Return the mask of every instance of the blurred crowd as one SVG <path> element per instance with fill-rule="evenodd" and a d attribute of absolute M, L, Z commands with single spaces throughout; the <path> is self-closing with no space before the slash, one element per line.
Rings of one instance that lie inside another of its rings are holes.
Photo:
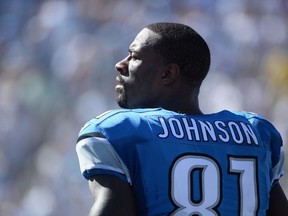
<path fill-rule="evenodd" d="M 275 125 L 282 135 L 284 142 L 284 149 L 288 156 L 288 1 L 282 0 L 116 0 L 0 0 L 0 216 L 59 216 L 68 215 L 72 216 L 87 215 L 93 201 L 85 179 L 81 176 L 75 149 L 76 140 L 80 128 L 86 121 L 107 110 L 118 108 L 114 100 L 115 96 L 114 88 L 116 73 L 114 67 L 115 63 L 128 54 L 128 46 L 139 30 L 149 23 L 163 21 L 180 22 L 191 26 L 205 38 L 211 49 L 212 61 L 210 73 L 203 85 L 200 96 L 201 109 L 206 113 L 215 112 L 225 109 L 252 111 L 263 115 Z M 288 196 L 288 161 L 286 160 L 286 175 L 281 182 Z"/>

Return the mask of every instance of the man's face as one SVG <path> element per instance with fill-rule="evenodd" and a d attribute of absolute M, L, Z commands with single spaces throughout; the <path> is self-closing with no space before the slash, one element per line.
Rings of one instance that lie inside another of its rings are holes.
<path fill-rule="evenodd" d="M 159 83 L 164 65 L 162 57 L 153 50 L 153 44 L 160 36 L 153 32 L 147 29 L 143 29 L 136 37 L 129 47 L 129 55 L 114 66 L 119 73 L 116 79 L 118 83 L 115 88 L 117 93 L 117 102 L 120 107 L 125 108 L 146 108 L 157 107 L 159 97 L 161 92 Z"/>

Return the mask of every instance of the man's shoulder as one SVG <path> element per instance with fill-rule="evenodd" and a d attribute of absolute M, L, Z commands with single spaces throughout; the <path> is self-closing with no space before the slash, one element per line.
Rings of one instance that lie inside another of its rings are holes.
<path fill-rule="evenodd" d="M 237 116 L 241 116 L 247 119 L 265 119 L 265 117 L 263 115 L 256 113 L 248 111 L 229 111 L 233 114 Z"/>
<path fill-rule="evenodd" d="M 253 126 L 259 133 L 263 134 L 269 134 L 269 136 L 276 137 L 280 139 L 281 139 L 281 135 L 280 134 L 273 124 L 273 123 L 266 119 L 266 117 L 264 117 L 264 115 L 256 113 L 244 111 L 228 111 L 233 115 L 238 117 L 235 118 L 244 119 L 252 124 Z"/>
<path fill-rule="evenodd" d="M 129 131 L 142 130 L 145 128 L 148 129 L 148 122 L 150 117 L 158 115 L 164 112 L 161 108 L 147 108 L 143 109 L 117 109 L 108 111 L 101 114 L 87 122 L 81 130 L 79 134 L 87 133 L 96 132 L 94 131 L 102 132 L 107 131 L 117 133 L 121 132 L 125 133 Z"/>
<path fill-rule="evenodd" d="M 114 123 L 118 122 L 118 123 L 125 120 L 127 121 L 129 120 L 133 120 L 155 115 L 161 115 L 162 112 L 162 115 L 165 111 L 163 109 L 159 108 L 144 108 L 140 109 L 120 109 L 110 110 L 103 113 L 92 119 L 91 121 L 95 123 L 100 123 L 109 121 L 113 120 Z"/>
<path fill-rule="evenodd" d="M 247 118 L 245 119 L 256 118 L 263 119 L 264 117 L 260 114 L 252 112 L 246 111 L 230 110 L 223 110 L 217 113 L 216 114 L 216 115 L 221 116 L 225 116 L 235 118 Z"/>
<path fill-rule="evenodd" d="M 247 121 L 251 123 L 252 124 L 256 124 L 260 122 L 261 122 L 265 124 L 271 124 L 264 116 L 258 113 L 251 112 L 247 111 L 236 111 L 228 110 L 224 110 L 218 113 L 217 112 L 217 116 L 221 118 L 221 117 L 233 120 L 234 121 Z"/>

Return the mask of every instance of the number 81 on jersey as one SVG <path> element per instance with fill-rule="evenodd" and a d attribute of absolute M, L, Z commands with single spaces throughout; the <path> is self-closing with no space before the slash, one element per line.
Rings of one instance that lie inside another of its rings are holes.
<path fill-rule="evenodd" d="M 171 172 L 171 183 L 170 194 L 173 202 L 178 208 L 170 214 L 174 216 L 187 215 L 217 216 L 221 214 L 217 210 L 221 200 L 221 169 L 218 163 L 213 159 L 209 157 L 201 155 L 186 155 L 177 159 L 173 165 Z M 238 184 L 240 201 L 239 212 L 239 216 L 253 215 L 257 215 L 258 203 L 257 180 L 256 176 L 257 166 L 257 161 L 255 157 L 245 157 L 229 156 L 228 158 L 229 174 L 238 176 Z M 200 198 L 195 199 L 192 188 L 193 182 L 193 176 L 190 174 L 196 170 L 201 171 L 199 178 L 199 185 L 201 189 Z M 234 184 L 231 181 L 230 184 Z"/>

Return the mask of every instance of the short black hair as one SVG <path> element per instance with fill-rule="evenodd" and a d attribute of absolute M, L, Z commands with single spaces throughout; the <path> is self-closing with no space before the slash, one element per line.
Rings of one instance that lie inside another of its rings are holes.
<path fill-rule="evenodd" d="M 164 59 L 168 63 L 174 63 L 180 66 L 180 72 L 185 80 L 187 80 L 188 84 L 196 84 L 200 86 L 202 82 L 206 76 L 209 70 L 210 66 L 210 51 L 208 46 L 204 39 L 193 29 L 187 25 L 176 23 L 171 23 L 163 22 L 159 23 L 150 24 L 144 27 L 154 32 L 160 36 L 156 43 L 153 44 L 154 48 Z"/>

